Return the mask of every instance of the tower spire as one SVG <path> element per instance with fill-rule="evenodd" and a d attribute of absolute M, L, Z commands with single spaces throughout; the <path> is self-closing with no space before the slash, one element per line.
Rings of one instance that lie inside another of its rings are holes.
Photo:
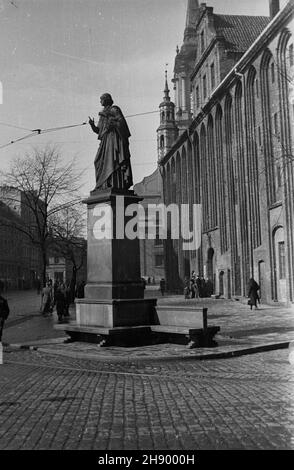
<path fill-rule="evenodd" d="M 170 100 L 168 84 L 167 77 L 167 68 L 165 71 L 165 80 L 164 97 L 164 101 L 168 101 L 169 102 Z M 168 65 L 167 63 L 166 66 Z"/>
<path fill-rule="evenodd" d="M 158 160 L 160 161 L 169 150 L 176 139 L 178 135 L 178 130 L 175 121 L 175 107 L 174 103 L 170 100 L 169 92 L 167 74 L 167 68 L 168 64 L 166 64 L 165 75 L 165 82 L 164 95 L 163 100 L 159 106 L 160 114 L 160 125 L 157 131 L 158 153 Z"/>
<path fill-rule="evenodd" d="M 186 19 L 186 23 L 184 35 L 184 41 L 189 39 L 190 35 L 191 37 L 191 32 L 194 32 L 199 12 L 199 4 L 198 0 L 188 0 L 187 7 Z"/>

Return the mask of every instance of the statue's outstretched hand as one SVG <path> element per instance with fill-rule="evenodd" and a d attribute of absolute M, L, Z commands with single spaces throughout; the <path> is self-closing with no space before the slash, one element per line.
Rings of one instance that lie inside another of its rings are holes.
<path fill-rule="evenodd" d="M 95 126 L 94 118 L 89 117 L 89 123 L 91 126 L 91 127 Z"/>

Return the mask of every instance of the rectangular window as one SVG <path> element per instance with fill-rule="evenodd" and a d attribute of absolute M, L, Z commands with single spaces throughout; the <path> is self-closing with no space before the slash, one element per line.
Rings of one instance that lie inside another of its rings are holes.
<path fill-rule="evenodd" d="M 284 279 L 286 278 L 285 259 L 285 245 L 284 241 L 278 243 L 278 250 L 279 268 L 279 279 Z"/>
<path fill-rule="evenodd" d="M 204 100 L 207 96 L 207 80 L 206 75 L 204 75 L 203 80 L 203 92 Z"/>
<path fill-rule="evenodd" d="M 211 71 L 211 85 L 212 91 L 215 87 L 215 66 L 213 62 L 210 67 Z"/>

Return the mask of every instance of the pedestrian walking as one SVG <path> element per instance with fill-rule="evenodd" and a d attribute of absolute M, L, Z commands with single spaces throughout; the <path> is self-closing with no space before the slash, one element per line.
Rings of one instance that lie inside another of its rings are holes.
<path fill-rule="evenodd" d="M 191 298 L 195 298 L 195 289 L 194 287 L 195 283 L 195 279 L 194 281 L 193 277 L 191 277 L 190 282 L 190 286 Z"/>
<path fill-rule="evenodd" d="M 252 278 L 249 280 L 248 289 L 248 296 L 249 300 L 248 301 L 248 305 L 250 305 L 250 309 L 252 310 L 252 308 L 254 305 L 256 310 L 257 308 L 257 302 L 259 299 L 258 291 L 260 288 L 260 287 L 256 281 Z"/>
<path fill-rule="evenodd" d="M 162 296 L 164 296 L 166 284 L 166 282 L 164 278 L 163 277 L 160 281 L 160 289 Z"/>
<path fill-rule="evenodd" d="M 40 295 L 41 289 L 41 282 L 39 276 L 36 281 L 37 296 L 38 295 Z"/>
<path fill-rule="evenodd" d="M 3 291 L 5 286 L 3 281 L 1 279 L 0 282 L 0 344 L 2 341 L 2 335 L 5 321 L 6 321 L 9 315 L 9 308 L 8 304 L 7 299 L 2 296 Z"/>
<path fill-rule="evenodd" d="M 65 299 L 65 311 L 64 315 L 65 317 L 69 317 L 70 316 L 69 312 L 69 308 L 71 301 L 71 295 L 70 284 L 69 282 L 66 286 L 64 283 L 63 287 L 63 291 Z"/>
<path fill-rule="evenodd" d="M 61 286 L 57 288 L 55 295 L 54 301 L 58 318 L 58 323 L 63 323 L 63 318 L 65 317 L 66 309 L 66 305 L 65 290 L 62 289 L 62 286 Z"/>
<path fill-rule="evenodd" d="M 199 291 L 198 286 L 196 282 L 196 279 L 193 279 L 192 286 L 191 285 L 192 289 L 192 298 L 200 299 L 199 298 Z"/>
<path fill-rule="evenodd" d="M 197 288 L 198 297 L 202 297 L 201 279 L 200 278 L 198 273 L 195 280 L 195 284 Z"/>
<path fill-rule="evenodd" d="M 141 280 L 144 291 L 146 288 L 146 282 L 145 278 L 141 277 Z"/>
<path fill-rule="evenodd" d="M 190 279 L 186 276 L 184 280 L 184 297 L 185 299 L 189 299 L 190 297 Z"/>
<path fill-rule="evenodd" d="M 50 281 L 48 281 L 42 291 L 42 292 L 41 313 L 45 316 L 51 315 L 52 311 L 53 297 L 51 283 L 50 285 Z"/>
<path fill-rule="evenodd" d="M 79 298 L 84 298 L 84 294 L 85 280 L 84 282 L 83 280 L 79 282 L 77 286 L 76 293 L 76 297 Z"/>

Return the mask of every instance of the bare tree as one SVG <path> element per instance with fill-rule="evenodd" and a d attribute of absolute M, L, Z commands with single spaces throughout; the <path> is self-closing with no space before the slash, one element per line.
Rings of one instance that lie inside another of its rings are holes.
<path fill-rule="evenodd" d="M 52 240 L 50 233 L 50 224 L 55 214 L 63 208 L 71 205 L 79 199 L 78 192 L 81 186 L 81 173 L 76 172 L 74 159 L 65 164 L 58 149 L 54 146 L 47 146 L 43 149 L 34 148 L 24 156 L 14 158 L 9 171 L 1 173 L 0 199 L 15 210 L 20 207 L 23 223 L 15 226 L 17 230 L 21 231 L 40 252 L 42 263 L 42 278 L 44 286 L 46 278 L 46 271 L 48 248 Z"/>
<path fill-rule="evenodd" d="M 70 287 L 71 301 L 73 301 L 74 297 L 77 275 L 78 272 L 82 267 L 85 264 L 87 251 L 87 244 L 84 237 L 86 224 L 85 219 L 85 211 L 80 202 L 80 204 L 69 206 L 63 208 L 52 216 L 50 224 L 51 232 L 53 239 L 53 247 L 54 251 L 65 258 L 71 264 L 72 268 Z"/>

